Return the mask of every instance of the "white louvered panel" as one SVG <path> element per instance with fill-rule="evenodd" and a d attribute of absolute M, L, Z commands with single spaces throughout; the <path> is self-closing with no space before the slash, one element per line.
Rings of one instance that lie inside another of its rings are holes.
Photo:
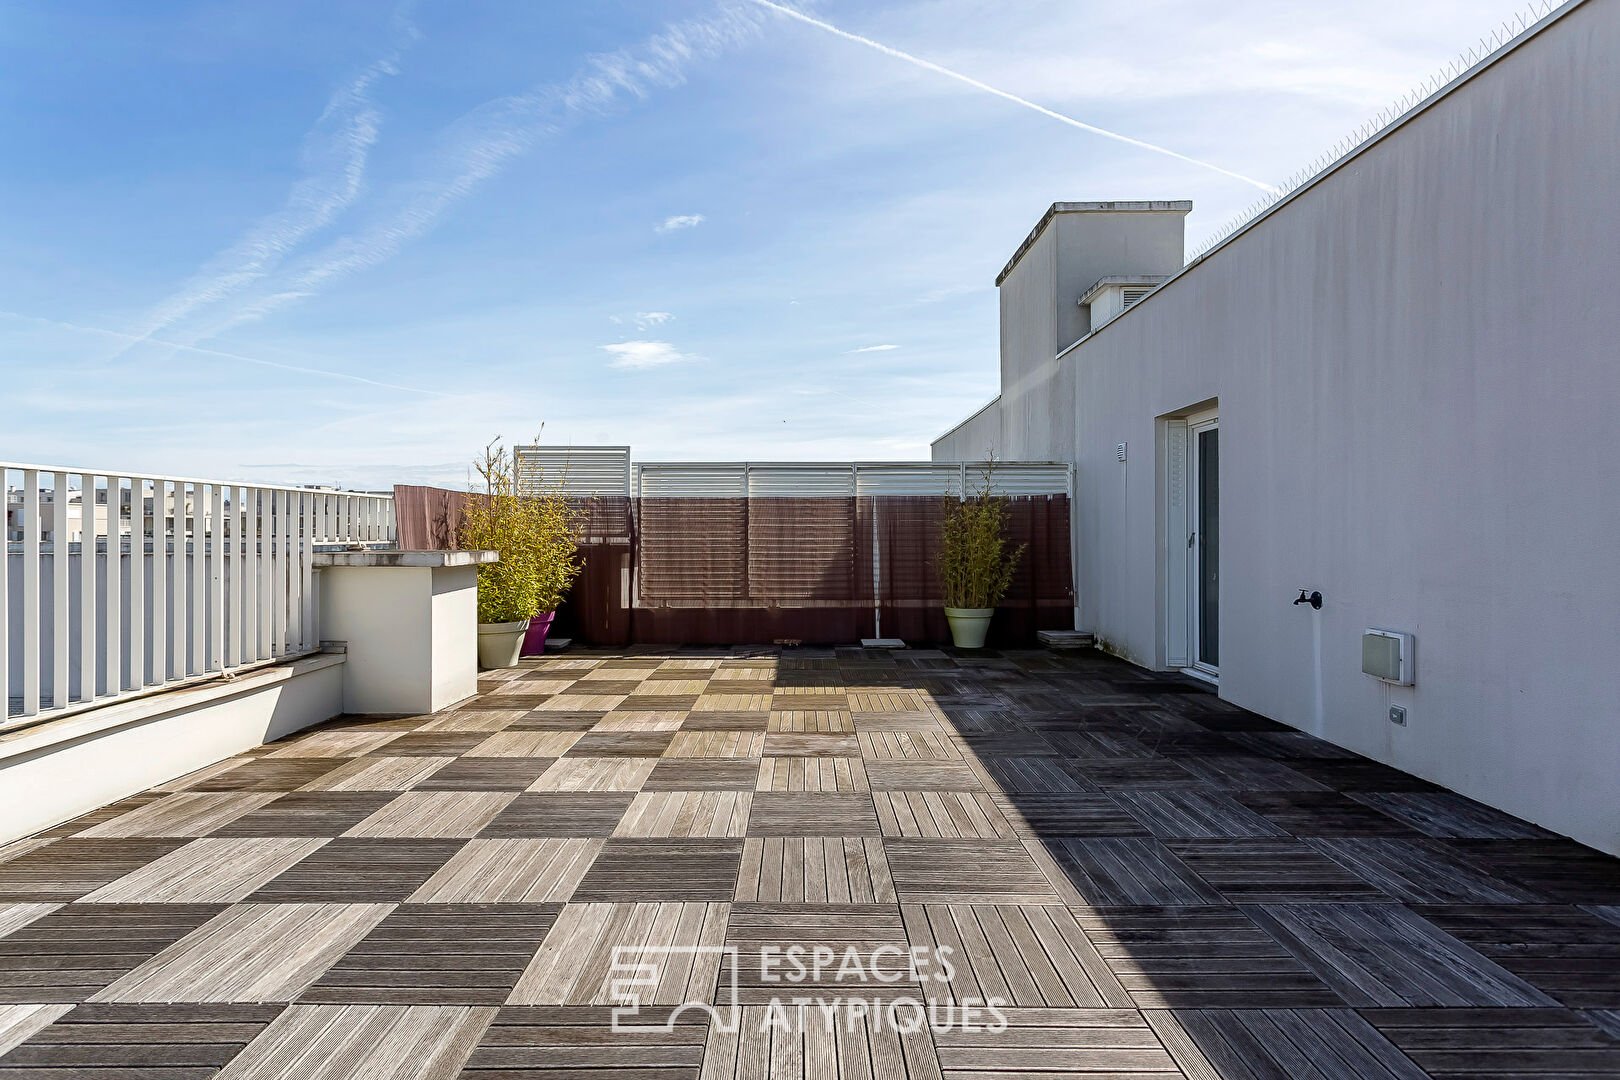
<path fill-rule="evenodd" d="M 747 495 L 751 498 L 826 498 L 849 497 L 855 495 L 855 475 L 852 466 L 843 464 L 807 464 L 748 464 L 747 469 Z"/>
<path fill-rule="evenodd" d="M 1028 464 L 1011 462 L 995 465 L 991 475 L 993 491 L 997 495 L 1026 496 L 1069 494 L 1069 468 L 1063 464 L 1032 463 Z M 983 485 L 982 468 L 969 464 L 967 468 L 967 485 L 970 491 Z"/>
<path fill-rule="evenodd" d="M 953 464 L 911 463 L 879 464 L 859 464 L 856 469 L 857 494 L 864 496 L 935 496 L 960 495 L 961 467 Z"/>
<path fill-rule="evenodd" d="M 1123 286 L 1122 291 L 1123 307 L 1128 309 L 1153 290 L 1154 286 Z"/>
<path fill-rule="evenodd" d="M 514 448 L 520 494 L 556 492 L 576 496 L 629 496 L 631 482 L 630 447 L 587 447 L 519 446 Z"/>
<path fill-rule="evenodd" d="M 636 467 L 638 495 L 642 498 L 745 498 L 747 494 L 747 466 L 741 463 L 717 464 L 681 463 L 642 463 Z"/>

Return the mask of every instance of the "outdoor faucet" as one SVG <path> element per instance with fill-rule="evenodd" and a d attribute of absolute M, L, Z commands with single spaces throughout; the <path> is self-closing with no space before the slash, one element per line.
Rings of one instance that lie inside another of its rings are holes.
<path fill-rule="evenodd" d="M 1320 591 L 1312 591 L 1307 594 L 1307 589 L 1301 588 L 1299 592 L 1299 597 L 1293 601 L 1293 605 L 1308 604 L 1314 609 L 1320 610 L 1323 605 L 1323 597 Z"/>

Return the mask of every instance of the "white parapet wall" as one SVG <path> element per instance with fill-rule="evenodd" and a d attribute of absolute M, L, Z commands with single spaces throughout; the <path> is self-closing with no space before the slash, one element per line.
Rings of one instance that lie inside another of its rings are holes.
<path fill-rule="evenodd" d="M 165 783 L 334 716 L 342 711 L 344 654 L 333 651 L 203 684 L 124 701 L 0 736 L 0 845 L 26 836 L 128 796 Z"/>

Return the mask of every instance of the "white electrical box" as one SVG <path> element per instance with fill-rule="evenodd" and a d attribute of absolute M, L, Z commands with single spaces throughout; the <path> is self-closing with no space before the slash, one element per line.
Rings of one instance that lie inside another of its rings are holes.
<path fill-rule="evenodd" d="M 1381 629 L 1365 629 L 1362 640 L 1362 672 L 1387 682 L 1399 685 L 1413 685 L 1415 673 L 1414 639 L 1412 634 Z"/>

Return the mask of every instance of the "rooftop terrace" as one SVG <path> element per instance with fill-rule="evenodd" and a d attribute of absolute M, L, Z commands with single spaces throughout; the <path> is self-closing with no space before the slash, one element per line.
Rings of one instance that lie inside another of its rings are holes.
<path fill-rule="evenodd" d="M 1088 653 L 725 649 L 570 653 L 482 677 L 478 697 L 433 716 L 328 722 L 0 849 L 0 1016 L 0 1077 L 787 1077 L 1287 1077 L 1616 1076 L 1620 1061 L 1620 862 L 1229 704 L 1194 685 Z M 643 958 L 661 946 L 719 946 L 664 965 L 642 999 L 641 1024 L 687 999 L 739 1007 L 737 1029 L 689 1009 L 660 1031 L 612 1032 L 615 945 Z M 772 983 L 760 957 L 790 945 L 853 947 L 864 961 L 947 945 L 955 969 Z M 901 1032 L 847 1002 L 907 997 L 944 1005 L 1001 997 L 1008 1029 Z M 832 1025 L 760 1025 L 775 995 L 844 999 Z"/>

